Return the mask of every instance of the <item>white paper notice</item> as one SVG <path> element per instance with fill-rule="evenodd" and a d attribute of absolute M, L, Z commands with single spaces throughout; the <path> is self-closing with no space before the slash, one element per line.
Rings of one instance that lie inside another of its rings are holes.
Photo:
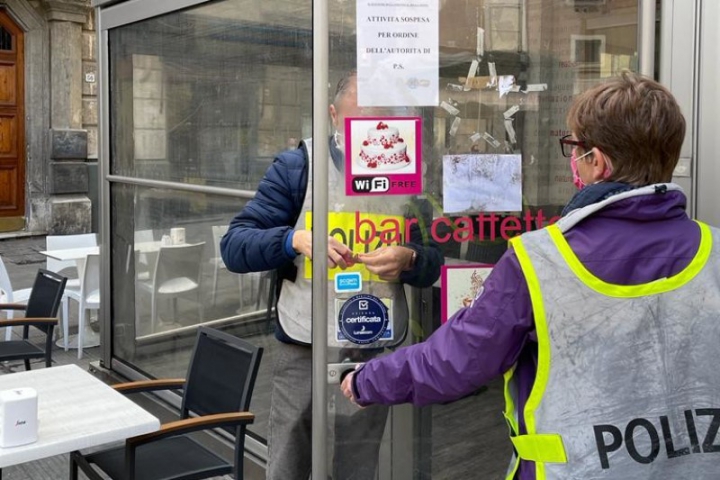
<path fill-rule="evenodd" d="M 447 102 L 443 101 L 440 106 L 442 108 L 448 112 L 451 115 L 457 116 L 460 112 L 459 110 Z"/>
<path fill-rule="evenodd" d="M 510 75 L 500 76 L 498 82 L 498 89 L 500 98 L 509 93 L 513 86 L 515 81 L 514 76 Z"/>
<path fill-rule="evenodd" d="M 520 109 L 519 105 L 515 105 L 510 108 L 503 113 L 505 119 L 509 119 L 517 113 Z"/>
<path fill-rule="evenodd" d="M 373 0 L 357 0 L 357 46 L 358 102 L 360 106 L 437 106 L 439 102 L 439 11 L 438 0 L 387 0 L 380 2 Z"/>
<path fill-rule="evenodd" d="M 472 80 L 476 74 L 479 64 L 478 60 L 473 60 L 470 67 L 464 88 L 464 91 L 470 91 L 471 89 L 470 84 L 471 86 Z"/>
<path fill-rule="evenodd" d="M 525 92 L 537 92 L 546 91 L 548 86 L 546 85 L 548 84 L 528 84 L 526 88 Z"/>
<path fill-rule="evenodd" d="M 488 65 L 490 80 L 490 82 L 486 84 L 488 88 L 492 88 L 496 86 L 497 84 L 497 76 L 496 67 L 494 62 L 489 62 Z"/>
<path fill-rule="evenodd" d="M 488 132 L 484 132 L 482 135 L 482 139 L 484 140 L 495 148 L 497 148 L 502 144 L 490 134 Z"/>
<path fill-rule="evenodd" d="M 453 122 L 450 129 L 449 134 L 454 137 L 456 134 L 461 122 L 461 118 L 456 117 Z"/>
<path fill-rule="evenodd" d="M 517 143 L 516 137 L 516 133 L 513 126 L 513 122 L 512 119 L 505 119 L 504 123 L 505 125 L 506 132 L 507 132 L 510 143 L 514 145 L 515 144 Z"/>
<path fill-rule="evenodd" d="M 479 27 L 477 29 L 477 33 L 476 52 L 478 56 L 483 56 L 484 54 L 484 29 Z"/>

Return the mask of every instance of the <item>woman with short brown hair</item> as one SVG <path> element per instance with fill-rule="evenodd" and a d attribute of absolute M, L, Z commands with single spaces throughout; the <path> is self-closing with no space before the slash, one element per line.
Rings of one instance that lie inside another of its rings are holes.
<path fill-rule="evenodd" d="M 485 282 L 482 291 L 469 307 L 461 310 L 426 341 L 369 362 L 343 380 L 343 393 L 360 405 L 410 403 L 423 405 L 461 398 L 497 376 L 505 375 L 506 416 L 515 452 L 507 479 L 711 479 L 718 477 L 715 433 L 720 414 L 720 370 L 713 365 L 720 333 L 720 231 L 687 218 L 685 196 L 679 186 L 670 183 L 685 133 L 685 121 L 671 93 L 652 79 L 625 73 L 578 96 L 567 114 L 571 135 L 560 140 L 562 152 L 569 160 L 579 190 L 555 225 L 516 237 Z"/>

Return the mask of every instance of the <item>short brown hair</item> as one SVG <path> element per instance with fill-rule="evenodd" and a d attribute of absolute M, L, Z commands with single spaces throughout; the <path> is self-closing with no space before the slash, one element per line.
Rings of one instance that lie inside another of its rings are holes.
<path fill-rule="evenodd" d="M 609 179 L 639 186 L 670 181 L 675 167 L 679 159 L 686 128 L 685 120 L 675 99 L 668 89 L 653 80 L 634 73 L 626 72 L 586 91 L 576 98 L 569 110 L 567 120 L 570 130 L 590 147 L 596 147 L 611 159 L 613 172 Z"/>

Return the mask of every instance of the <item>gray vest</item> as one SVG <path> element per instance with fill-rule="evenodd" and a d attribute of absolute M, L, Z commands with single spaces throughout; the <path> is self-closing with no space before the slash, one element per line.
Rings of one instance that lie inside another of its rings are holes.
<path fill-rule="evenodd" d="M 636 286 L 607 285 L 584 268 L 565 241 L 563 233 L 587 216 L 613 202 L 637 195 L 655 194 L 653 185 L 615 196 L 603 202 L 574 211 L 552 227 L 523 235 L 512 241 L 530 291 L 538 339 L 538 375 L 523 413 L 527 434 L 511 438 L 521 459 L 535 462 L 537 479 L 630 479 L 637 480 L 720 479 L 720 369 L 711 362 L 718 354 L 720 339 L 720 231 L 700 223 L 703 238 L 697 254 L 688 267 L 675 276 Z M 506 374 L 506 415 L 513 431 L 517 432 L 516 390 L 511 371 Z M 514 462 L 507 478 L 512 478 L 518 462 Z M 680 187 L 668 185 L 670 191 Z"/>
<path fill-rule="evenodd" d="M 377 348 L 397 345 L 402 342 L 406 334 L 408 325 L 408 309 L 403 284 L 383 282 L 376 279 L 364 279 L 362 283 L 362 292 L 335 294 L 333 281 L 328 281 L 328 343 L 329 347 Z M 334 236 L 357 252 L 374 249 L 375 243 L 365 246 L 354 241 L 355 232 L 333 227 L 333 214 L 345 214 L 354 216 L 355 212 L 372 213 L 402 217 L 409 197 L 388 196 L 376 197 L 365 196 L 353 197 L 346 196 L 344 179 L 330 159 L 329 172 L 329 194 L 328 205 L 330 217 L 329 228 L 331 233 L 335 230 Z M 311 310 L 311 264 L 304 255 L 298 255 L 294 261 L 298 273 L 295 281 L 283 280 L 281 293 L 277 306 L 279 322 L 287 335 L 295 341 L 306 344 L 311 344 L 312 315 Z M 350 297 L 361 293 L 367 293 L 383 299 L 388 309 L 390 319 L 389 332 L 381 339 L 371 344 L 363 345 L 355 345 L 342 338 L 338 324 L 338 312 L 343 303 Z M 302 211 L 294 228 L 298 230 L 306 229 L 306 216 L 312 209 L 312 139 L 305 139 L 304 143 L 308 155 L 309 169 L 307 192 Z M 362 266 L 358 265 L 356 269 L 361 270 Z"/>

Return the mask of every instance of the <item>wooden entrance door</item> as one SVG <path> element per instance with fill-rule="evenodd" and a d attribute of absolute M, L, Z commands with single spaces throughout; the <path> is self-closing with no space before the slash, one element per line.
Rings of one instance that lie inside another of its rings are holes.
<path fill-rule="evenodd" d="M 18 224 L 17 220 L 21 220 L 20 229 L 24 225 L 25 203 L 25 137 L 24 104 L 24 47 L 23 32 L 8 14 L 6 10 L 0 9 L 0 230 L 7 230 L 11 224 Z"/>

